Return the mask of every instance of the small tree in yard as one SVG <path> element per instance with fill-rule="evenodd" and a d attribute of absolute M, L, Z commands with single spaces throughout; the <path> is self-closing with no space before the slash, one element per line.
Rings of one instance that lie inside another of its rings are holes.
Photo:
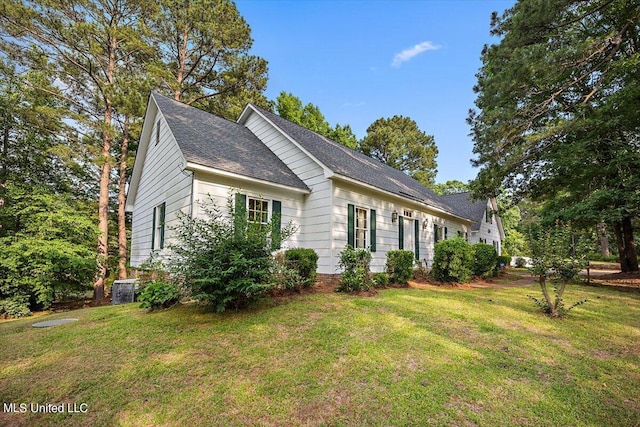
<path fill-rule="evenodd" d="M 372 257 L 371 253 L 365 249 L 354 249 L 351 245 L 347 245 L 340 255 L 339 267 L 343 270 L 339 285 L 336 290 L 340 292 L 348 292 L 364 290 L 368 290 L 372 282 L 369 276 L 370 270 L 370 264 Z"/>
<path fill-rule="evenodd" d="M 266 293 L 272 286 L 271 280 L 274 260 L 271 255 L 272 243 L 276 239 L 280 242 L 285 240 L 295 232 L 295 228 L 290 224 L 281 229 L 274 229 L 271 223 L 265 224 L 249 221 L 245 209 L 235 209 L 230 198 L 228 205 L 231 215 L 223 214 L 212 200 L 201 205 L 204 216 L 193 218 L 185 214 L 179 217 L 180 223 L 175 229 L 176 241 L 169 246 L 173 253 L 167 263 L 169 272 L 189 291 L 194 299 L 209 302 L 220 312 L 230 307 L 240 308 Z"/>
<path fill-rule="evenodd" d="M 574 234 L 570 223 L 557 222 L 553 228 L 543 229 L 539 227 L 532 227 L 527 234 L 531 251 L 531 258 L 532 266 L 529 270 L 537 276 L 543 295 L 544 299 L 540 299 L 530 296 L 542 309 L 552 317 L 561 317 L 573 308 L 586 302 L 586 300 L 579 301 L 566 308 L 563 298 L 567 285 L 578 276 L 579 272 L 587 266 L 588 243 Z M 553 287 L 553 297 L 547 285 L 549 278 Z"/>

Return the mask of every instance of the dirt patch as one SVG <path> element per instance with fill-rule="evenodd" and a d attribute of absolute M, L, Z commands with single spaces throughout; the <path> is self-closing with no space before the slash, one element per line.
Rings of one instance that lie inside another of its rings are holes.
<path fill-rule="evenodd" d="M 616 287 L 640 290 L 640 272 L 630 272 L 626 273 L 618 272 L 620 273 L 598 274 L 592 274 L 590 278 L 590 284 L 594 284 L 604 286 Z"/>

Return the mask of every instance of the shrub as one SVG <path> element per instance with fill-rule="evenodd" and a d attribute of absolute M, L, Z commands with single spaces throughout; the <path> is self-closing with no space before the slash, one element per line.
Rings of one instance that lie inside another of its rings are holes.
<path fill-rule="evenodd" d="M 386 270 L 389 275 L 390 282 L 397 283 L 406 284 L 411 277 L 412 277 L 414 261 L 414 254 L 412 251 L 404 250 L 394 250 L 387 252 Z"/>
<path fill-rule="evenodd" d="M 315 281 L 317 273 L 317 267 L 318 255 L 313 249 L 305 248 L 293 248 L 285 251 L 284 256 L 285 265 L 289 268 L 296 270 L 299 275 L 303 280 L 303 286 L 310 287 Z"/>
<path fill-rule="evenodd" d="M 3 316 L 9 316 L 9 312 L 22 316 L 33 310 L 40 310 L 48 308 L 54 300 L 92 289 L 96 271 L 95 243 L 98 233 L 91 214 L 87 212 L 88 208 L 79 201 L 55 194 L 43 194 L 34 189 L 33 193 L 22 194 L 9 185 L 5 201 L 10 200 L 3 208 L 3 214 L 14 219 L 4 223 L 2 237 L 0 237 L 0 302 L 3 308 Z"/>
<path fill-rule="evenodd" d="M 174 305 L 179 301 L 180 293 L 176 286 L 172 284 L 164 282 L 154 282 L 144 287 L 138 298 L 139 302 L 141 302 L 140 307 L 152 310 L 157 309 L 168 308 Z"/>
<path fill-rule="evenodd" d="M 31 311 L 29 309 L 28 302 L 25 298 L 17 297 L 13 297 L 13 298 L 1 300 L 0 303 L 0 318 L 15 318 L 26 317 L 31 315 Z"/>
<path fill-rule="evenodd" d="M 349 292 L 369 289 L 371 281 L 369 274 L 370 270 L 371 253 L 365 249 L 354 249 L 351 245 L 347 245 L 340 255 L 339 267 L 343 269 L 339 285 L 336 290 L 340 292 Z"/>
<path fill-rule="evenodd" d="M 472 274 L 472 270 L 474 255 L 473 247 L 461 238 L 457 238 L 449 240 L 441 241 L 435 245 L 435 249 L 434 260 L 431 275 L 437 280 L 443 282 L 468 282 Z"/>
<path fill-rule="evenodd" d="M 525 258 L 521 257 L 517 257 L 515 261 L 515 266 L 518 268 L 525 268 L 527 264 L 527 262 Z"/>
<path fill-rule="evenodd" d="M 284 254 L 278 253 L 276 255 L 272 273 L 273 277 L 272 280 L 276 287 L 282 289 L 299 291 L 305 284 L 305 279 L 300 274 L 297 269 L 289 268 L 284 259 Z"/>
<path fill-rule="evenodd" d="M 237 308 L 243 307 L 263 295 L 273 287 L 273 279 L 274 262 L 271 253 L 273 239 L 284 241 L 294 233 L 295 229 L 290 224 L 282 229 L 275 228 L 272 223 L 265 224 L 250 222 L 244 209 L 235 210 L 230 197 L 228 207 L 232 215 L 222 214 L 213 200 L 201 204 L 203 216 L 193 218 L 187 215 L 179 215 L 179 224 L 175 229 L 175 243 L 169 244 L 172 254 L 167 263 L 170 273 L 181 281 L 194 299 L 211 303 L 217 311 L 221 312 L 230 307 Z"/>
<path fill-rule="evenodd" d="M 498 256 L 498 258 L 497 262 L 498 266 L 503 265 L 504 267 L 508 267 L 510 266 L 512 257 L 507 255 L 500 255 L 502 256 Z"/>
<path fill-rule="evenodd" d="M 486 278 L 496 275 L 497 271 L 498 256 L 494 247 L 490 245 L 482 243 L 478 243 L 473 245 L 474 254 L 473 259 L 473 275 Z"/>
<path fill-rule="evenodd" d="M 375 273 L 373 276 L 372 280 L 374 287 L 379 288 L 386 287 L 389 283 L 389 275 L 385 273 Z"/>

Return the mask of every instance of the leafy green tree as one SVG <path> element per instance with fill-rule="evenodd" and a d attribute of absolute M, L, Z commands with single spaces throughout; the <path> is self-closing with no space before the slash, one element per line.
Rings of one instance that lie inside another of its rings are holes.
<path fill-rule="evenodd" d="M 577 236 L 570 223 L 557 222 L 553 227 L 544 227 L 538 224 L 529 228 L 527 235 L 531 253 L 532 267 L 531 272 L 536 275 L 543 294 L 544 299 L 540 300 L 530 296 L 542 309 L 552 317 L 559 317 L 563 315 L 574 307 L 587 301 L 579 301 L 566 309 L 563 298 L 567 285 L 578 276 L 579 272 L 587 266 L 587 254 L 589 247 L 589 242 Z M 550 278 L 553 286 L 553 297 L 547 285 Z"/>
<path fill-rule="evenodd" d="M 431 186 L 431 188 L 436 194 L 441 195 L 448 195 L 462 193 L 470 191 L 470 187 L 468 183 L 464 183 L 458 180 L 449 180 L 444 183 L 436 183 Z"/>
<path fill-rule="evenodd" d="M 433 136 L 428 135 L 419 129 L 417 123 L 409 117 L 395 116 L 391 118 L 381 118 L 377 120 L 368 127 L 366 136 L 360 143 L 360 148 L 362 152 L 394 168 L 401 170 L 416 179 L 427 187 L 432 187 L 437 171 L 436 159 L 438 152 Z"/>
<path fill-rule="evenodd" d="M 640 176 L 636 171 L 640 169 L 639 110 L 640 84 L 640 48 L 640 2 L 619 0 L 541 2 L 534 0 L 521 0 L 501 16 L 493 15 L 491 33 L 501 37 L 500 43 L 484 48 L 482 55 L 483 65 L 478 75 L 476 110 L 471 112 L 469 118 L 475 143 L 475 165 L 482 167 L 473 187 L 478 195 L 493 195 L 502 186 L 511 189 L 517 199 L 527 195 L 535 200 L 552 200 L 557 218 L 573 219 L 576 225 L 590 226 L 603 221 L 611 223 L 615 232 L 622 271 L 638 271 L 638 260 L 633 235 L 633 220 L 638 217 Z"/>
<path fill-rule="evenodd" d="M 85 141 L 95 138 L 91 145 L 96 147 L 93 160 L 98 169 L 98 224 L 100 232 L 97 239 L 97 259 L 99 267 L 94 286 L 94 299 L 103 300 L 108 259 L 109 210 L 115 111 L 114 96 L 117 92 L 120 74 L 130 62 L 138 60 L 140 55 L 150 51 L 151 47 L 143 36 L 146 32 L 145 22 L 150 18 L 155 8 L 155 2 L 148 0 L 126 0 L 113 2 L 105 0 L 85 1 L 6 0 L 1 6 L 3 41 L 1 46 L 4 51 L 19 58 L 25 66 L 36 69 L 45 62 L 59 82 L 58 86 L 75 114 L 71 117 L 79 124 L 78 128 L 90 136 Z"/>
<path fill-rule="evenodd" d="M 279 116 L 315 132 L 343 145 L 353 149 L 357 149 L 357 139 L 349 125 L 342 126 L 338 123 L 333 129 L 321 112 L 318 107 L 310 103 L 304 105 L 300 99 L 292 94 L 282 91 L 276 99 L 275 109 Z"/>
<path fill-rule="evenodd" d="M 234 3 L 227 0 L 163 0 L 159 2 L 160 10 L 153 21 L 151 37 L 159 55 L 156 73 L 160 90 L 178 100 L 230 119 L 235 120 L 248 101 L 267 108 L 271 107 L 263 94 L 267 81 L 267 60 L 248 53 L 253 43 L 250 27 L 239 13 Z"/>

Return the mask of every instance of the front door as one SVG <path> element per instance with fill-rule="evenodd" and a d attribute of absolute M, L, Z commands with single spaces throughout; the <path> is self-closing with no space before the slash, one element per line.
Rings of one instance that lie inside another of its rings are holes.
<path fill-rule="evenodd" d="M 404 218 L 403 225 L 403 236 L 404 234 L 403 249 L 408 250 L 413 252 L 415 248 L 414 237 L 414 223 L 413 219 L 409 218 Z"/>

